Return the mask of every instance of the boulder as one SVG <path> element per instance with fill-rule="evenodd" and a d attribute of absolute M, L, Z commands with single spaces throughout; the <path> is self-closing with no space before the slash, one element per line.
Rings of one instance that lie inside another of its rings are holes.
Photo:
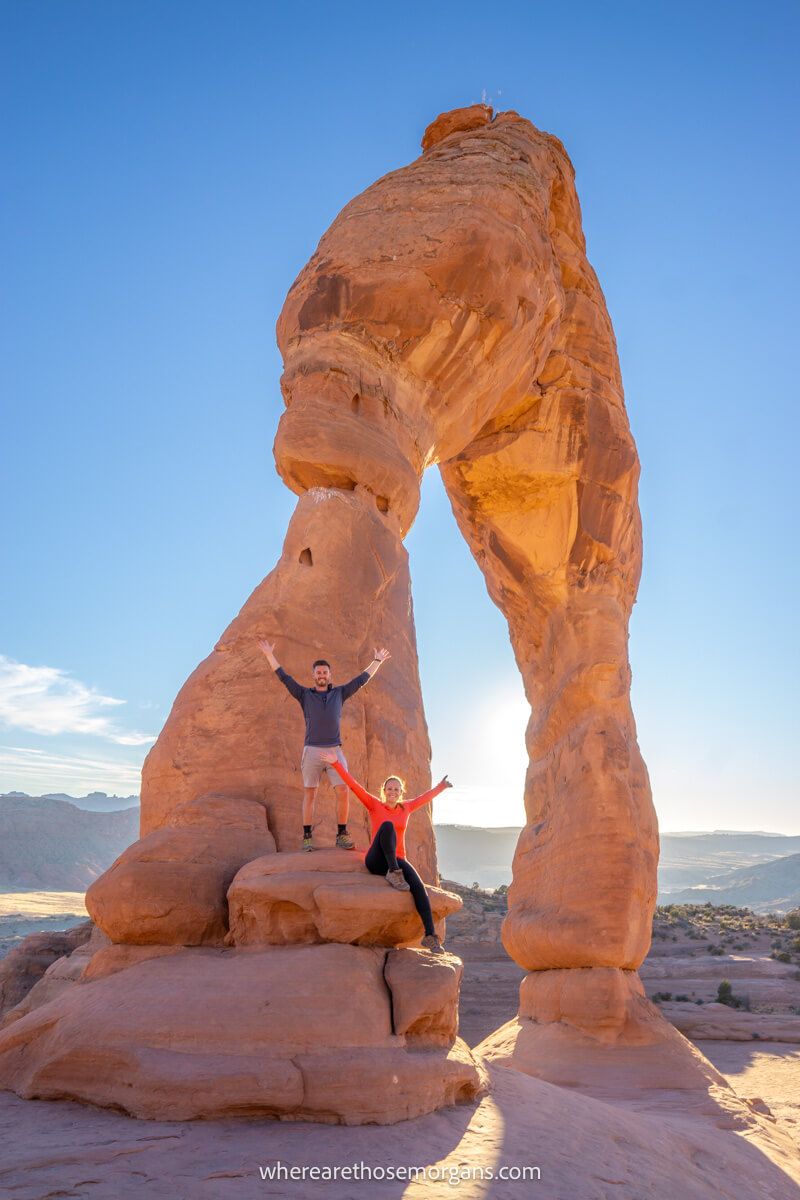
<path fill-rule="evenodd" d="M 39 932 L 28 935 L 4 957 L 0 964 L 0 1018 L 18 1005 L 56 962 L 88 940 L 92 932 L 92 925 L 89 920 L 66 931 Z"/>
<path fill-rule="evenodd" d="M 435 955 L 425 951 L 407 948 L 388 951 L 383 975 L 391 993 L 393 1027 L 395 1032 L 420 1045 L 450 1046 L 457 1037 L 459 995 L 464 963 L 453 954 Z"/>
<path fill-rule="evenodd" d="M 87 891 L 85 904 L 93 920 L 115 943 L 173 945 L 222 945 L 228 929 L 226 892 L 237 871 L 249 860 L 275 851 L 275 842 L 267 826 L 266 809 L 256 801 L 221 795 L 208 795 L 185 802 L 171 811 L 167 826 L 146 835 L 127 849 Z"/>
<path fill-rule="evenodd" d="M 401 946 L 418 942 L 425 933 L 410 893 L 397 891 L 381 876 L 372 875 L 366 870 L 361 854 L 334 849 L 307 854 L 303 852 L 268 855 L 247 864 L 238 872 L 228 891 L 230 926 L 228 945 L 279 945 L 336 942 L 356 945 Z M 460 898 L 437 887 L 427 886 L 435 923 L 441 927 L 442 920 L 462 907 Z"/>
<path fill-rule="evenodd" d="M 72 939 L 71 946 L 64 954 L 56 958 L 20 1001 L 0 1018 L 0 1029 L 37 1008 L 48 1003 L 83 978 L 87 967 L 102 949 L 110 944 L 107 936 L 90 922 L 86 922 L 69 933 L 76 934 L 80 931 L 81 939 L 76 946 L 76 939 Z"/>

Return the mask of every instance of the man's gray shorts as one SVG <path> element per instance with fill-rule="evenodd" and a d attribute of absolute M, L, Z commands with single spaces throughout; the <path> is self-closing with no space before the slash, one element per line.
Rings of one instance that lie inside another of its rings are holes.
<path fill-rule="evenodd" d="M 332 786 L 345 786 L 343 781 L 332 765 L 324 761 L 321 755 L 333 751 L 346 770 L 349 770 L 347 762 L 340 746 L 336 747 L 326 747 L 305 745 L 301 757 L 301 769 L 304 787 L 316 787 L 320 782 L 323 772 L 327 774 Z"/>

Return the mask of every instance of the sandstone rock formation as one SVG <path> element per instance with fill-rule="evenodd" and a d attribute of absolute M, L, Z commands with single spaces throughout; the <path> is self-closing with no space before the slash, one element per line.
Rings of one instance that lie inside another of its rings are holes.
<path fill-rule="evenodd" d="M 517 114 L 479 106 L 444 114 L 425 131 L 422 157 L 379 180 L 344 208 L 291 288 L 277 326 L 285 407 L 275 441 L 276 468 L 299 498 L 278 563 L 184 685 L 142 771 L 142 839 L 92 891 L 90 909 L 111 938 L 127 944 L 119 960 L 103 951 L 103 969 L 0 1033 L 0 1077 L 25 1095 L 72 1095 L 151 1116 L 167 1107 L 184 1116 L 257 1111 L 349 1121 L 395 1119 L 480 1090 L 479 1070 L 453 1039 L 452 974 L 429 986 L 442 1007 L 427 1011 L 426 968 L 385 956 L 415 952 L 367 945 L 230 945 L 286 939 L 406 940 L 393 912 L 411 899 L 388 896 L 371 912 L 372 882 L 325 881 L 323 861 L 298 874 L 289 860 L 300 843 L 300 711 L 268 669 L 256 639 L 277 639 L 282 664 L 302 679 L 320 653 L 332 661 L 338 681 L 364 668 L 377 644 L 388 644 L 393 658 L 345 707 L 344 735 L 351 768 L 374 793 L 388 770 L 402 770 L 413 792 L 428 787 L 430 750 L 420 694 L 407 559 L 402 541 L 416 515 L 423 470 L 438 463 L 460 528 L 504 616 L 532 711 L 527 733 L 526 823 L 517 849 L 503 936 L 508 953 L 526 970 L 519 1021 L 485 1052 L 527 1074 L 541 1071 L 536 1048 L 558 1072 L 558 1051 L 653 1054 L 677 1077 L 682 1040 L 644 996 L 635 972 L 648 948 L 656 892 L 657 826 L 631 709 L 627 638 L 641 567 L 637 455 L 626 416 L 614 336 L 599 283 L 586 257 L 573 169 L 561 143 Z M 180 816 L 210 793 L 260 806 L 279 853 L 241 871 L 231 889 L 228 944 L 131 957 L 131 942 L 219 941 L 224 924 L 223 873 L 265 853 L 255 842 L 221 854 Z M 438 879 L 429 808 L 409 822 L 407 852 L 428 884 Z M 399 980 L 412 991 L 399 1005 L 402 1034 L 392 1028 L 387 995 Z M 714 1077 L 692 1058 L 691 1087 L 709 1088 Z M 333 804 L 321 804 L 322 838 L 333 840 Z M 367 817 L 354 803 L 357 845 L 367 845 Z M 346 1001 L 345 1033 L 331 1043 L 333 1018 Z M 236 997 L 241 1027 L 231 1026 L 229 996 Z"/>
<path fill-rule="evenodd" d="M 280 721 L 283 780 L 293 764 L 282 696 L 272 688 L 253 649 L 254 635 L 283 636 L 291 670 L 324 645 L 343 658 L 342 674 L 355 669 L 354 644 L 366 654 L 388 600 L 409 603 L 401 539 L 414 519 L 423 469 L 438 462 L 462 532 L 483 571 L 490 594 L 505 615 L 531 707 L 525 827 L 516 854 L 505 940 L 508 952 L 529 970 L 603 966 L 634 970 L 646 953 L 656 892 L 657 827 L 630 706 L 627 628 L 641 572 L 641 529 L 637 503 L 638 461 L 625 410 L 615 340 L 599 283 L 586 257 L 573 170 L 561 143 L 512 111 L 497 115 L 481 106 L 444 115 L 426 131 L 423 157 L 379 180 L 344 207 L 291 289 L 278 324 L 286 405 L 274 447 L 278 470 L 301 497 L 281 561 L 182 691 L 142 776 L 143 828 L 162 822 L 170 799 L 218 779 L 233 724 L 240 768 L 273 808 L 280 781 L 259 763 L 259 731 Z M 360 746 L 388 746 L 392 762 L 418 765 L 424 749 L 410 614 L 379 630 L 402 654 L 361 694 L 365 739 L 356 738 L 356 768 L 374 787 L 384 766 Z M 403 698 L 404 721 L 419 738 L 400 740 L 389 696 L 410 673 L 414 686 Z M 210 721 L 221 731 L 222 748 L 202 736 Z M 330 615 L 320 630 L 321 604 Z"/>
<path fill-rule="evenodd" d="M 283 853 L 253 860 L 239 870 L 228 891 L 230 929 L 227 945 L 282 945 L 336 942 L 358 945 L 401 946 L 419 941 L 424 931 L 408 893 L 390 889 L 382 877 L 368 874 L 360 857 L 332 850 L 315 853 L 310 863 L 307 853 Z M 444 918 L 462 907 L 456 895 L 431 886 L 427 888 L 435 924 L 442 936 Z"/>
<path fill-rule="evenodd" d="M 746 1011 L 715 1002 L 701 1004 L 668 1002 L 658 1005 L 665 1017 L 687 1037 L 693 1041 L 704 1040 L 722 1040 L 726 1041 L 800 1043 L 800 1015 L 783 1012 L 770 1013 Z"/>
<path fill-rule="evenodd" d="M 7 1012 L 15 1008 L 53 966 L 89 939 L 92 929 L 91 922 L 85 922 L 67 931 L 33 933 L 26 937 L 0 961 L 0 1019 Z"/>
<path fill-rule="evenodd" d="M 391 646 L 391 662 L 344 705 L 342 728 L 350 770 L 375 793 L 387 774 L 401 769 L 412 795 L 430 787 L 430 746 L 421 701 L 407 555 L 390 521 L 363 490 L 312 489 L 301 498 L 288 529 L 280 562 L 255 591 L 214 648 L 181 688 L 167 722 L 143 766 L 141 821 L 143 835 L 164 826 L 174 805 L 209 791 L 262 802 L 279 851 L 299 851 L 302 833 L 299 817 L 302 788 L 299 764 L 304 732 L 302 712 L 271 671 L 255 639 L 277 637 L 280 662 L 295 678 L 310 683 L 312 660 L 322 655 L 331 661 L 336 683 L 355 676 L 371 661 L 376 645 Z M 407 831 L 407 853 L 426 882 L 436 882 L 435 848 L 429 809 L 417 811 Z M 335 804 L 328 783 L 323 782 L 317 804 L 317 841 L 332 846 L 336 832 Z M 350 827 L 360 849 L 369 845 L 369 821 L 360 803 L 352 800 Z"/>
<path fill-rule="evenodd" d="M 80 1099 L 152 1119 L 184 1119 L 230 1115 L 258 1115 L 356 1124 L 366 1121 L 389 1124 L 480 1093 L 484 1085 L 482 1070 L 457 1036 L 458 960 L 439 961 L 427 952 L 332 944 L 224 950 L 201 947 L 153 955 L 78 984 L 54 1003 L 38 1008 L 0 1032 L 0 1084 L 26 1097 Z M 422 968 L 397 962 L 402 956 L 429 960 Z M 395 1004 L 401 1014 L 400 1027 L 392 1025 Z M 395 962 L 386 973 L 387 955 Z"/>
<path fill-rule="evenodd" d="M 87 968 L 109 944 L 107 936 L 88 921 L 63 936 L 76 935 L 63 944 L 63 953 L 52 962 L 38 979 L 26 990 L 22 999 L 11 1007 L 6 1007 L 5 1012 L 0 1008 L 0 1029 L 20 1019 L 35 1009 L 48 1004 L 85 977 Z"/>
<path fill-rule="evenodd" d="M 214 794 L 187 801 L 171 809 L 166 826 L 141 838 L 93 887 L 86 903 L 100 925 L 62 936 L 78 948 L 51 963 L 25 997 L 18 986 L 0 1029 L 0 1084 L 30 1098 L 72 1098 L 121 1109 L 138 1117 L 174 1119 L 253 1114 L 292 1120 L 389 1123 L 480 1095 L 485 1086 L 484 1072 L 457 1036 L 461 960 L 410 948 L 424 932 L 409 892 L 394 892 L 383 878 L 369 875 L 359 853 L 336 849 L 309 854 L 275 853 L 263 804 Z M 442 933 L 444 917 L 462 906 L 458 896 L 430 887 L 433 912 Z"/>
<path fill-rule="evenodd" d="M 211 795 L 183 802 L 171 811 L 164 827 L 149 834 L 128 848 L 86 892 L 87 910 L 96 924 L 115 942 L 131 944 L 187 945 L 222 945 L 228 930 L 227 888 L 241 866 L 255 856 L 275 851 L 275 841 L 268 829 L 264 806 L 251 800 Z"/>

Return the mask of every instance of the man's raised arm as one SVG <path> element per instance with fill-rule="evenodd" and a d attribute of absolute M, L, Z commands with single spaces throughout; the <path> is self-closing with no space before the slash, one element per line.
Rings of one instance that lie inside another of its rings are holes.
<path fill-rule="evenodd" d="M 258 644 L 277 676 L 293 697 L 302 703 L 303 688 L 293 677 L 283 670 L 274 654 L 275 643 L 270 643 L 263 639 L 259 639 Z"/>
<path fill-rule="evenodd" d="M 357 676 L 342 687 L 342 699 L 345 700 L 351 696 L 371 678 L 385 661 L 391 656 L 388 650 L 384 648 L 375 650 L 375 656 L 370 664 L 361 674 Z"/>

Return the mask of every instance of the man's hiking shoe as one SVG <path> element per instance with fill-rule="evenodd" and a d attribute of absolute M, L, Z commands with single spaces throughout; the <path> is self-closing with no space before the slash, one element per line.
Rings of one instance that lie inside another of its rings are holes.
<path fill-rule="evenodd" d="M 431 935 L 427 935 L 421 940 L 421 945 L 433 953 L 444 953 L 444 949 L 437 935 L 433 934 Z"/>
<path fill-rule="evenodd" d="M 350 838 L 348 834 L 344 833 L 342 834 L 337 834 L 335 842 L 337 847 L 345 849 L 355 849 L 355 842 Z"/>
<path fill-rule="evenodd" d="M 386 874 L 386 878 L 390 885 L 398 890 L 410 890 L 409 884 L 405 880 L 401 869 L 391 870 Z"/>
<path fill-rule="evenodd" d="M 312 837 L 308 837 L 304 836 L 302 843 L 302 851 L 315 851 L 316 847 L 314 846 Z"/>

